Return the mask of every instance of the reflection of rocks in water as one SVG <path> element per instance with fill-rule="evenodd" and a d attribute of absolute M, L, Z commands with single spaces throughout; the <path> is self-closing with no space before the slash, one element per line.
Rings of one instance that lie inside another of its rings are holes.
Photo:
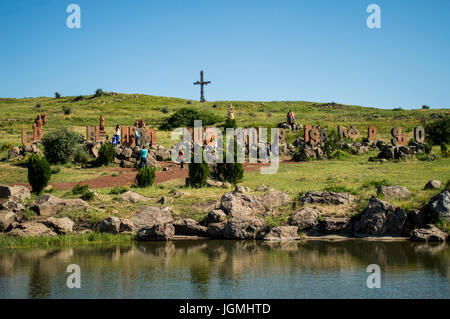
<path fill-rule="evenodd" d="M 297 241 L 278 241 L 270 242 L 272 241 L 267 241 L 263 243 L 265 244 L 264 245 L 271 249 L 277 250 L 285 252 L 298 252 L 299 248 L 299 242 Z"/>
<path fill-rule="evenodd" d="M 49 297 L 51 291 L 50 286 L 51 288 L 51 281 L 52 275 L 47 268 L 38 261 L 31 265 L 29 276 L 29 289 L 28 293 L 30 298 L 44 298 Z"/>
<path fill-rule="evenodd" d="M 443 243 L 425 243 L 423 244 L 418 244 L 414 246 L 414 251 L 419 254 L 424 254 L 433 256 L 434 255 L 440 254 L 446 250 L 448 246 L 447 244 Z"/>
<path fill-rule="evenodd" d="M 135 247 L 142 253 L 149 256 L 153 257 L 162 258 L 168 258 L 172 256 L 175 252 L 175 245 L 172 241 L 169 241 L 165 242 L 138 242 Z"/>

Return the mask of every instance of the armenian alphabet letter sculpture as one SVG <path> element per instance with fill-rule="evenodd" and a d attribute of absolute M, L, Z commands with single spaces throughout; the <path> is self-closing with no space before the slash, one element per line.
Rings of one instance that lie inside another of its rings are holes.
<path fill-rule="evenodd" d="M 44 114 L 38 114 L 33 124 L 33 133 L 30 137 L 27 133 L 26 129 L 22 129 L 22 143 L 24 146 L 28 146 L 42 139 L 42 127 L 47 121 L 47 116 L 44 112 Z"/>

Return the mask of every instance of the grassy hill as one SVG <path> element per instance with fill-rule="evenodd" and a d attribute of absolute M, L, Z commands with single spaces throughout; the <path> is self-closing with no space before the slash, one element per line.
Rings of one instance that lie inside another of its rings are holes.
<path fill-rule="evenodd" d="M 175 111 L 183 107 L 193 107 L 199 110 L 208 110 L 226 118 L 228 106 L 231 102 L 235 108 L 235 115 L 238 125 L 244 127 L 257 126 L 276 127 L 279 122 L 285 121 L 286 114 L 290 108 L 296 113 L 297 122 L 304 124 L 319 124 L 323 127 L 335 128 L 339 125 L 353 125 L 360 129 L 363 137 L 368 126 L 375 125 L 380 135 L 387 139 L 390 135 L 390 129 L 395 126 L 401 126 L 407 134 L 408 138 L 412 137 L 412 129 L 417 125 L 450 114 L 450 109 L 414 110 L 389 110 L 348 105 L 300 101 L 253 102 L 249 101 L 221 101 L 201 103 L 191 100 L 135 94 L 126 94 L 109 93 L 99 97 L 91 96 L 51 98 L 47 97 L 15 99 L 11 98 L 0 98 L 0 143 L 9 142 L 15 145 L 20 145 L 21 128 L 26 128 L 31 132 L 32 123 L 39 112 L 46 112 L 48 116 L 48 122 L 44 128 L 44 133 L 49 130 L 65 127 L 70 127 L 84 134 L 86 125 L 98 125 L 98 119 L 101 114 L 105 117 L 105 124 L 108 133 L 112 134 L 116 124 L 133 126 L 135 119 L 145 119 L 148 125 L 157 128 Z M 170 132 L 158 132 L 159 143 L 170 147 Z"/>

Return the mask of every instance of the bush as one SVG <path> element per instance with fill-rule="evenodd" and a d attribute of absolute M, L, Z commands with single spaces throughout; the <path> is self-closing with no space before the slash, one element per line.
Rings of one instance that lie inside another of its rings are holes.
<path fill-rule="evenodd" d="M 350 157 L 351 156 L 347 153 L 341 150 L 337 150 L 328 155 L 328 159 L 332 159 L 343 160 Z"/>
<path fill-rule="evenodd" d="M 85 165 L 91 161 L 92 159 L 90 155 L 87 150 L 82 147 L 83 146 L 78 146 L 75 151 L 73 157 L 73 161 L 78 164 Z"/>
<path fill-rule="evenodd" d="M 7 142 L 6 142 L 2 145 L 1 150 L 1 152 L 8 151 L 12 149 L 13 147 L 13 145 L 11 143 Z"/>
<path fill-rule="evenodd" d="M 201 188 L 206 186 L 206 183 L 207 179 L 210 175 L 209 165 L 205 162 L 204 158 L 202 158 L 202 163 L 194 163 L 194 159 L 192 157 L 191 163 L 189 163 L 189 185 L 192 187 L 197 188 Z"/>
<path fill-rule="evenodd" d="M 202 120 L 202 126 L 209 126 L 221 121 L 221 117 L 211 112 L 207 111 L 198 111 L 193 108 L 182 108 L 174 113 L 167 119 L 165 123 L 160 126 L 160 129 L 166 130 L 170 130 L 181 127 L 194 127 L 194 120 Z"/>
<path fill-rule="evenodd" d="M 143 187 L 152 186 L 154 182 L 156 176 L 155 174 L 155 170 L 152 166 L 147 168 L 140 168 L 136 176 L 136 180 L 137 184 L 139 187 Z"/>
<path fill-rule="evenodd" d="M 162 108 L 161 111 L 162 113 L 166 114 L 170 112 L 170 110 L 168 106 L 166 106 Z"/>
<path fill-rule="evenodd" d="M 422 105 L 422 109 L 426 109 L 427 110 L 431 108 L 427 105 Z"/>
<path fill-rule="evenodd" d="M 47 159 L 36 154 L 32 154 L 28 160 L 28 179 L 29 183 L 32 187 L 32 192 L 38 195 L 40 195 L 49 182 L 51 177 L 51 169 Z"/>
<path fill-rule="evenodd" d="M 57 98 L 57 99 L 61 97 L 61 94 L 59 92 L 55 92 L 55 98 Z"/>
<path fill-rule="evenodd" d="M 231 119 L 227 118 L 223 126 L 225 129 L 228 128 L 237 128 L 237 124 L 235 119 Z"/>
<path fill-rule="evenodd" d="M 383 179 L 379 180 L 370 180 L 365 182 L 361 187 L 361 189 L 368 188 L 372 187 L 377 188 L 380 186 L 391 186 L 392 184 L 386 179 Z"/>
<path fill-rule="evenodd" d="M 76 151 L 83 139 L 81 135 L 73 131 L 69 131 L 68 129 L 61 129 L 49 133 L 43 137 L 42 142 L 44 148 L 44 152 L 45 156 L 50 163 L 68 163 L 72 161 Z"/>
<path fill-rule="evenodd" d="M 124 193 L 128 191 L 129 190 L 128 187 L 122 186 L 120 187 L 115 187 L 110 190 L 109 194 L 114 195 L 119 195 Z"/>
<path fill-rule="evenodd" d="M 81 197 L 80 198 L 86 201 L 90 201 L 91 200 L 95 197 L 95 193 L 93 191 L 89 190 L 85 192 L 81 195 Z"/>
<path fill-rule="evenodd" d="M 425 127 L 426 136 L 428 141 L 434 145 L 439 145 L 443 143 L 450 144 L 450 116 L 446 116 L 443 118 L 427 124 Z"/>
<path fill-rule="evenodd" d="M 432 150 L 432 145 L 429 143 L 424 143 L 424 150 L 425 154 L 430 154 Z"/>
<path fill-rule="evenodd" d="M 62 110 L 65 115 L 68 115 L 72 113 L 72 109 L 71 108 L 66 106 L 62 106 Z"/>
<path fill-rule="evenodd" d="M 238 183 L 243 181 L 244 171 L 242 164 L 237 162 L 237 152 L 235 152 L 234 159 L 234 163 L 225 163 L 226 160 L 226 152 L 224 152 L 223 157 L 224 163 L 218 163 L 213 166 L 214 168 L 210 173 L 212 178 L 216 180 L 228 182 L 234 185 L 238 184 Z M 235 150 L 237 149 L 236 142 L 235 144 Z"/>
<path fill-rule="evenodd" d="M 114 145 L 110 143 L 103 143 L 100 148 L 98 154 L 98 160 L 101 165 L 107 165 L 113 162 L 115 158 L 116 153 Z"/>
<path fill-rule="evenodd" d="M 77 185 L 73 187 L 72 192 L 73 195 L 81 195 L 89 191 L 89 189 L 88 185 L 84 185 L 78 184 Z"/>
<path fill-rule="evenodd" d="M 448 145 L 446 143 L 442 143 L 440 146 L 441 152 L 441 156 L 445 158 L 450 156 L 450 153 L 448 149 Z"/>
<path fill-rule="evenodd" d="M 39 103 L 38 102 L 35 106 L 35 108 L 41 109 L 39 108 L 41 108 L 41 104 Z"/>
<path fill-rule="evenodd" d="M 100 97 L 104 95 L 105 95 L 103 90 L 100 88 L 98 89 L 97 89 L 94 95 L 94 97 Z"/>
<path fill-rule="evenodd" d="M 60 173 L 61 169 L 60 167 L 53 167 L 55 168 L 51 168 L 51 174 L 54 175 Z"/>
<path fill-rule="evenodd" d="M 84 96 L 80 95 L 76 97 L 71 101 L 75 102 L 80 101 L 84 99 Z"/>

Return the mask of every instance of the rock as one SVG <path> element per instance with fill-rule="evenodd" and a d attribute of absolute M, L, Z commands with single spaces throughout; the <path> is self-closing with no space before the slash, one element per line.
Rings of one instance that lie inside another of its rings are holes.
<path fill-rule="evenodd" d="M 134 168 L 135 164 L 135 163 L 132 162 L 127 160 L 122 160 L 120 163 L 120 167 L 125 168 Z"/>
<path fill-rule="evenodd" d="M 223 187 L 223 182 L 219 181 L 211 180 L 212 179 L 207 179 L 206 183 L 207 187 Z"/>
<path fill-rule="evenodd" d="M 377 190 L 377 194 L 381 194 L 387 199 L 406 199 L 410 197 L 410 193 L 408 189 L 406 187 L 398 186 L 379 186 Z"/>
<path fill-rule="evenodd" d="M 156 160 L 161 161 L 170 161 L 171 159 L 171 152 L 163 147 L 159 145 L 157 145 L 155 150 L 154 153 Z"/>
<path fill-rule="evenodd" d="M 250 192 L 250 189 L 248 187 L 240 185 L 237 185 L 234 190 L 233 193 L 245 193 Z"/>
<path fill-rule="evenodd" d="M 424 189 L 426 190 L 435 189 L 439 189 L 442 185 L 442 183 L 438 180 L 431 180 L 425 185 Z"/>
<path fill-rule="evenodd" d="M 290 198 L 287 194 L 280 191 L 271 191 L 264 194 L 259 198 L 266 209 L 276 208 L 281 206 L 289 202 Z"/>
<path fill-rule="evenodd" d="M 433 215 L 434 215 L 438 218 L 442 218 L 449 223 L 450 219 L 450 193 L 447 189 L 432 198 L 431 199 L 428 204 L 428 206 L 430 209 Z"/>
<path fill-rule="evenodd" d="M 446 241 L 447 235 L 448 237 L 447 233 L 442 231 L 435 226 L 430 224 L 429 224 L 424 227 L 425 228 L 416 229 L 411 232 L 411 239 L 412 241 L 421 242 L 442 242 Z"/>
<path fill-rule="evenodd" d="M 171 202 L 171 198 L 170 198 L 166 196 L 162 196 L 158 201 L 158 203 L 165 205 L 166 205 Z"/>
<path fill-rule="evenodd" d="M 205 221 L 207 225 L 208 224 L 217 223 L 222 222 L 226 220 L 226 215 L 221 209 L 217 209 L 209 212 L 207 217 Z"/>
<path fill-rule="evenodd" d="M 0 211 L 2 210 L 15 212 L 15 213 L 24 211 L 25 209 L 25 207 L 19 202 L 12 200 L 7 200 L 3 202 L 0 202 Z"/>
<path fill-rule="evenodd" d="M 91 154 L 96 158 L 100 157 L 99 156 L 99 151 L 101 147 L 102 144 L 100 143 L 95 143 L 90 150 Z"/>
<path fill-rule="evenodd" d="M 55 236 L 56 234 L 49 228 L 43 224 L 38 222 L 26 222 L 16 226 L 14 229 L 10 230 L 8 234 L 12 236 L 23 237 L 30 237 L 51 236 Z"/>
<path fill-rule="evenodd" d="M 175 234 L 178 235 L 186 235 L 205 236 L 207 232 L 207 227 L 199 225 L 194 219 L 187 218 L 183 219 L 182 219 L 172 222 L 172 224 L 175 228 Z"/>
<path fill-rule="evenodd" d="M 118 217 L 109 217 L 102 220 L 95 224 L 93 228 L 97 231 L 103 233 L 109 233 L 116 234 L 120 233 L 120 229 L 121 221 Z"/>
<path fill-rule="evenodd" d="M 255 191 L 260 192 L 267 192 L 275 190 L 272 187 L 264 185 L 260 185 L 255 188 Z"/>
<path fill-rule="evenodd" d="M 131 157 L 133 153 L 133 150 L 130 148 L 124 148 L 122 151 L 121 155 L 123 158 L 127 158 L 127 159 Z"/>
<path fill-rule="evenodd" d="M 0 232 L 5 232 L 14 221 L 15 223 L 15 219 L 16 215 L 13 212 L 5 211 L 0 211 Z"/>
<path fill-rule="evenodd" d="M 54 215 L 64 210 L 74 210 L 78 209 L 85 210 L 89 207 L 88 203 L 80 199 L 62 199 L 49 194 L 45 194 L 39 198 L 31 204 L 31 209 L 35 211 L 38 215 L 43 216 L 49 216 Z"/>
<path fill-rule="evenodd" d="M 119 232 L 122 233 L 129 233 L 133 232 L 135 228 L 134 223 L 130 220 L 126 218 L 120 218 L 121 223 L 120 224 Z"/>
<path fill-rule="evenodd" d="M 260 238 L 266 227 L 266 223 L 262 219 L 255 216 L 248 216 L 246 217 L 234 217 L 229 220 L 226 225 L 222 232 L 224 237 L 228 239 L 253 239 Z"/>
<path fill-rule="evenodd" d="M 249 195 L 238 192 L 225 193 L 221 198 L 221 209 L 228 215 L 233 217 L 242 216 L 247 216 L 252 215 L 256 212 L 260 211 L 264 211 L 264 206 L 257 196 Z"/>
<path fill-rule="evenodd" d="M 174 226 L 170 223 L 166 223 L 162 224 L 156 224 L 150 227 L 144 227 L 139 230 L 136 235 L 136 239 L 140 241 L 159 241 L 170 240 L 174 236 L 175 232 Z"/>
<path fill-rule="evenodd" d="M 225 228 L 226 224 L 226 222 L 220 222 L 218 223 L 212 223 L 208 225 L 207 233 L 209 237 L 214 238 L 223 238 L 223 229 Z"/>
<path fill-rule="evenodd" d="M 290 217 L 289 224 L 296 226 L 302 230 L 306 232 L 313 232 L 317 230 L 318 223 L 318 219 L 320 215 L 320 210 L 316 208 L 310 207 L 305 207 L 300 210 L 296 212 Z"/>
<path fill-rule="evenodd" d="M 310 191 L 300 197 L 300 204 L 322 204 L 333 205 L 350 204 L 354 202 L 354 198 L 351 194 L 345 193 L 340 193 L 324 191 L 323 192 L 317 191 Z"/>
<path fill-rule="evenodd" d="M 31 197 L 31 193 L 30 192 L 26 187 L 22 186 L 16 186 L 0 185 L 0 199 L 2 199 L 14 201 L 19 202 L 23 202 L 30 198 Z"/>
<path fill-rule="evenodd" d="M 300 240 L 300 238 L 298 234 L 298 227 L 294 226 L 278 226 L 280 227 L 275 227 L 270 230 L 263 238 L 265 240 Z"/>
<path fill-rule="evenodd" d="M 350 218 L 345 216 L 343 217 L 338 217 L 322 216 L 318 223 L 318 228 L 320 233 L 323 234 L 339 234 L 348 232 L 349 222 L 350 224 Z"/>
<path fill-rule="evenodd" d="M 66 217 L 62 218 L 58 218 L 50 217 L 43 222 L 44 224 L 58 234 L 65 234 L 73 232 L 74 222 L 70 219 Z"/>
<path fill-rule="evenodd" d="M 407 216 L 405 212 L 400 208 L 394 208 L 391 204 L 376 198 L 372 197 L 369 202 L 368 206 L 364 210 L 361 216 L 360 225 L 359 231 L 363 234 L 376 235 L 402 235 L 403 229 Z"/>
<path fill-rule="evenodd" d="M 18 157 L 21 153 L 20 148 L 16 146 L 17 147 L 14 147 L 8 151 L 8 159 L 14 159 Z"/>
<path fill-rule="evenodd" d="M 130 218 L 134 225 L 139 229 L 143 227 L 151 227 L 156 224 L 160 224 L 169 223 L 173 221 L 172 213 L 172 209 L 169 207 L 163 207 L 147 206 L 142 209 L 137 213 Z"/>
<path fill-rule="evenodd" d="M 119 197 L 123 200 L 126 201 L 133 203 L 136 203 L 140 201 L 146 201 L 150 199 L 132 191 L 128 191 L 124 193 Z"/>
<path fill-rule="evenodd" d="M 414 210 L 410 210 L 407 214 L 407 224 L 411 226 L 409 227 L 416 228 L 423 228 L 426 224 L 428 218 L 426 212 L 423 210 L 412 209 Z"/>

